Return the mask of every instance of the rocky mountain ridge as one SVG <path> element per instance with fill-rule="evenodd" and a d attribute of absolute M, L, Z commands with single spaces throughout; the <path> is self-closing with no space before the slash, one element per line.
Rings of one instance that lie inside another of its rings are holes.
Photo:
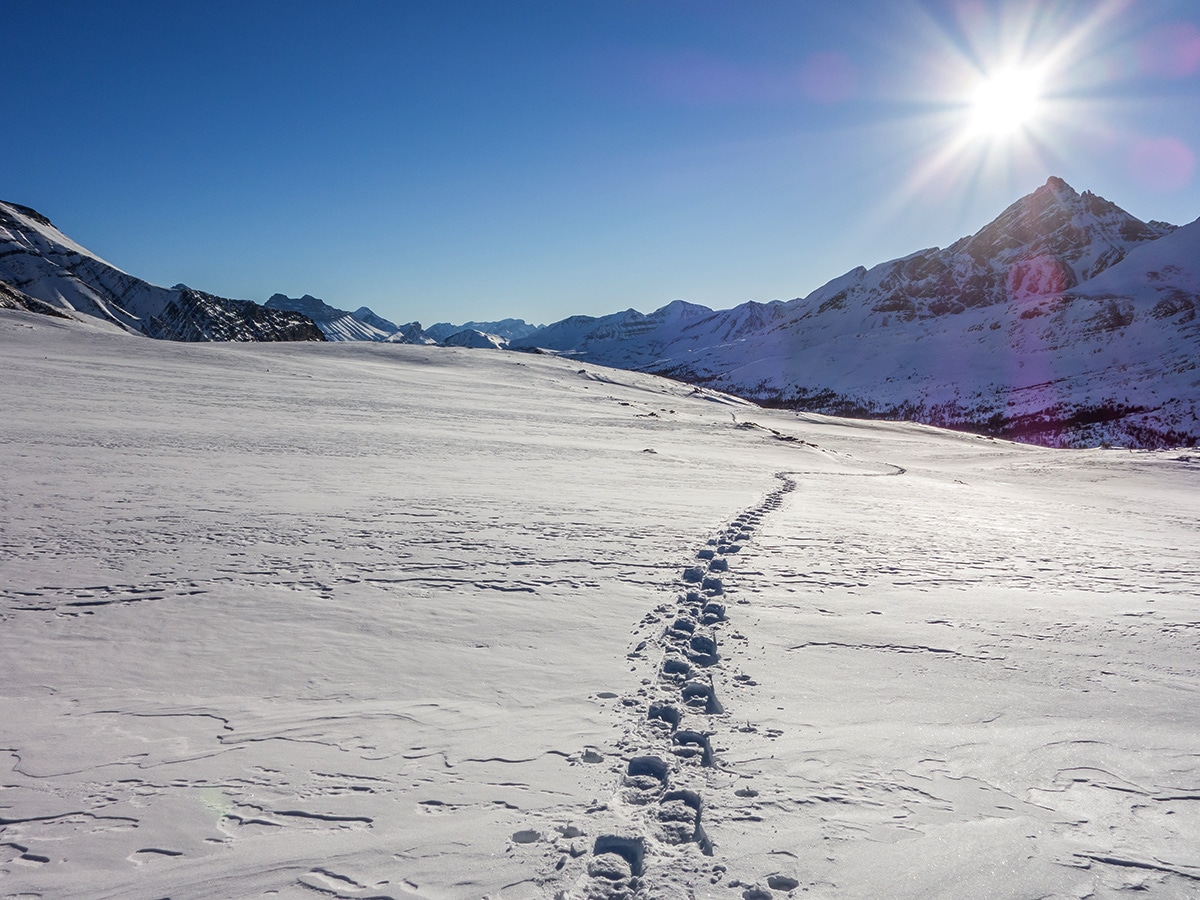
<path fill-rule="evenodd" d="M 0 283 L 65 315 L 79 314 L 91 316 L 131 332 L 155 338 L 185 341 L 269 341 L 324 340 L 324 336 L 311 320 L 294 312 L 268 309 L 251 301 L 227 299 L 180 285 L 166 289 L 127 274 L 66 237 L 45 216 L 25 206 L 0 201 Z"/>
<path fill-rule="evenodd" d="M 364 306 L 352 312 L 333 307 L 319 299 L 307 294 L 300 298 L 292 298 L 278 292 L 264 304 L 269 308 L 299 312 L 313 319 L 329 341 L 380 341 L 411 344 L 437 344 L 449 346 L 503 349 L 512 340 L 528 337 L 538 332 L 543 327 L 528 324 L 524 320 L 510 318 L 493 322 L 468 322 L 458 325 L 443 321 L 424 329 L 419 321 L 397 325 Z"/>

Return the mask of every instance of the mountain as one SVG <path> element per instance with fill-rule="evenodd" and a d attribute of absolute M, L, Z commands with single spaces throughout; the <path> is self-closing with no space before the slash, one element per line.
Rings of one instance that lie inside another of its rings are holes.
<path fill-rule="evenodd" d="M 438 344 L 435 340 L 427 335 L 418 320 L 398 327 L 386 340 L 392 343 L 428 345 Z"/>
<path fill-rule="evenodd" d="M 707 307 L 676 300 L 647 315 L 632 309 L 600 317 L 577 315 L 543 327 L 532 335 L 511 341 L 513 348 L 535 347 L 588 356 L 593 352 L 610 357 L 608 364 L 626 368 L 640 368 L 632 363 L 639 357 L 655 357 L 690 324 L 704 319 L 713 312 Z"/>
<path fill-rule="evenodd" d="M 264 304 L 267 308 L 293 311 L 301 313 L 311 318 L 315 322 L 335 320 L 345 316 L 350 316 L 349 312 L 331 306 L 319 299 L 307 294 L 300 298 L 290 298 L 281 293 L 276 293 Z"/>
<path fill-rule="evenodd" d="M 835 414 L 912 420 L 1055 446 L 1087 446 L 1106 442 L 1143 447 L 1194 444 L 1200 437 L 1200 388 L 1197 384 L 1200 336 L 1194 313 L 1200 301 L 1200 224 L 1180 228 L 1161 222 L 1143 222 L 1107 200 L 1052 178 L 972 236 L 866 269 L 859 266 L 800 299 L 710 312 L 671 304 L 645 317 L 633 310 L 598 319 L 576 316 L 548 326 L 526 342 L 592 362 L 658 373 L 724 390 L 762 403 Z"/>
<path fill-rule="evenodd" d="M 455 334 L 464 330 L 470 330 L 492 335 L 511 341 L 526 338 L 540 331 L 541 326 L 532 325 L 521 319 L 507 318 L 499 321 L 489 322 L 478 322 L 470 321 L 457 326 L 447 322 L 438 323 L 424 330 L 427 336 L 440 343 Z"/>
<path fill-rule="evenodd" d="M 522 319 L 508 318 L 493 322 L 469 322 L 459 325 L 446 322 L 438 323 L 425 330 L 418 321 L 399 326 L 363 306 L 352 312 L 334 307 L 309 294 L 296 299 L 277 292 L 265 304 L 268 308 L 298 312 L 312 319 L 328 341 L 382 341 L 407 344 L 442 344 L 449 346 L 502 349 L 511 340 L 528 338 L 540 332 L 541 326 L 530 325 Z"/>
<path fill-rule="evenodd" d="M 382 341 L 407 344 L 433 344 L 438 342 L 426 334 L 419 322 L 413 322 L 400 326 L 378 315 L 364 305 L 353 312 L 336 308 L 319 299 L 307 294 L 300 298 L 291 298 L 278 292 L 267 301 L 266 306 L 273 309 L 297 311 L 311 318 L 329 341 Z"/>
<path fill-rule="evenodd" d="M 465 328 L 450 335 L 440 342 L 442 346 L 453 347 L 461 347 L 483 349 L 503 349 L 508 346 L 508 341 L 500 336 L 483 332 L 472 328 Z"/>
<path fill-rule="evenodd" d="M 401 327 L 390 321 L 378 315 L 366 306 L 360 307 L 351 314 L 355 318 L 388 334 L 392 334 L 400 330 Z"/>
<path fill-rule="evenodd" d="M 394 326 L 391 330 L 381 329 L 355 313 L 333 307 L 319 299 L 307 294 L 300 298 L 291 298 L 281 293 L 276 293 L 264 304 L 268 309 L 287 310 L 300 313 L 312 319 L 328 341 L 385 341 L 395 330 Z M 363 307 L 357 312 L 375 316 L 368 308 Z"/>
<path fill-rule="evenodd" d="M 285 341 L 325 339 L 310 319 L 296 313 L 267 309 L 253 302 L 223 298 L 181 285 L 166 289 L 127 274 L 66 237 L 47 218 L 31 208 L 0 201 L 0 279 L 25 295 L 62 312 L 92 316 L 128 331 L 156 338 L 187 341 Z"/>

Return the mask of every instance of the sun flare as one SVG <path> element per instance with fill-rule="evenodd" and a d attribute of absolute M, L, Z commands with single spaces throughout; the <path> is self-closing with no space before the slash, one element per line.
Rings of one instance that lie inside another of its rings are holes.
<path fill-rule="evenodd" d="M 995 138 L 1009 136 L 1026 129 L 1036 122 L 1041 112 L 1043 83 L 1041 75 L 1034 69 L 1014 67 L 998 71 L 985 78 L 970 97 L 970 130 L 976 135 Z"/>

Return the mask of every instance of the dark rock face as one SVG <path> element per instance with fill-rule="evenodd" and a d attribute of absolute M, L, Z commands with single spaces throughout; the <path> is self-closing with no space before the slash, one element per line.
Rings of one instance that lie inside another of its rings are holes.
<path fill-rule="evenodd" d="M 267 308 L 301 313 L 316 322 L 330 321 L 351 314 L 347 311 L 332 307 L 319 299 L 307 294 L 300 298 L 290 298 L 283 294 L 277 292 L 263 305 Z"/>
<path fill-rule="evenodd" d="M 312 319 L 298 313 L 270 309 L 249 301 L 231 300 L 185 287 L 177 299 L 171 301 L 160 316 L 153 317 L 146 327 L 146 334 L 155 338 L 184 341 L 324 341 L 325 337 Z"/>

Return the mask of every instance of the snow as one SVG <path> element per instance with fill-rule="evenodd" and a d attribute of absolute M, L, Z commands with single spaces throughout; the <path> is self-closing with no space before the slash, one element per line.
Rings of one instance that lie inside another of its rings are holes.
<path fill-rule="evenodd" d="M 186 344 L 152 341 L 17 311 L 0 311 L 0 473 L 0 717 L 6 771 L 0 785 L 0 880 L 5 894 L 54 896 L 617 897 L 636 877 L 643 897 L 829 896 L 868 897 L 1189 897 L 1200 880 L 1196 532 L 1200 455 L 1190 452 L 1052 451 L 912 425 L 771 412 L 689 385 L 547 356 L 388 344 Z M 690 670 L 686 679 L 661 673 L 667 658 Z"/>
<path fill-rule="evenodd" d="M 1122 261 L 1089 281 L 1078 289 L 1077 293 L 1093 295 L 1116 295 L 1132 297 L 1143 297 L 1178 290 L 1194 296 L 1200 291 L 1200 220 L 1196 220 L 1151 243 L 1132 249 Z"/>
<path fill-rule="evenodd" d="M 328 340 L 337 341 L 385 341 L 395 332 L 386 332 L 350 314 L 335 318 L 337 319 L 317 321 L 317 325 Z"/>

